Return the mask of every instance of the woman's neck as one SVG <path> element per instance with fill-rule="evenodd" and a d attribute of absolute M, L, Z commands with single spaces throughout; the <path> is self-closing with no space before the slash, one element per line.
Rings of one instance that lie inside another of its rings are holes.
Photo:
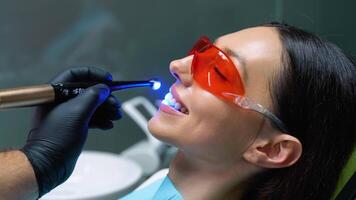
<path fill-rule="evenodd" d="M 243 160 L 237 162 L 232 164 L 214 163 L 184 154 L 183 152 L 179 151 L 171 163 L 169 172 L 169 176 L 173 183 L 184 198 L 185 200 L 196 199 L 212 200 L 215 199 L 229 199 L 233 197 L 233 199 L 239 199 L 240 195 L 243 190 L 242 186 L 244 181 L 254 173 L 253 171 L 259 170 L 248 164 Z"/>

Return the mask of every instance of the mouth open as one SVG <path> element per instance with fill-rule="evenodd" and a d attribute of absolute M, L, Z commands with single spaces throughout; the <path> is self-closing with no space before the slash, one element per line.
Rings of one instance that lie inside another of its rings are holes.
<path fill-rule="evenodd" d="M 170 92 L 166 94 L 164 100 L 163 99 L 162 103 L 169 106 L 175 110 L 184 114 L 189 114 L 189 110 L 185 107 L 183 103 L 176 99 L 174 97 L 171 92 Z"/>

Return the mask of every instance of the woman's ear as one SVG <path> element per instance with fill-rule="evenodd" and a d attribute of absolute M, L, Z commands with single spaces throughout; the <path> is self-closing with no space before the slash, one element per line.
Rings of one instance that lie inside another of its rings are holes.
<path fill-rule="evenodd" d="M 285 134 L 279 134 L 266 138 L 257 138 L 253 144 L 243 153 L 243 158 L 247 161 L 255 165 L 266 168 L 279 168 L 288 167 L 294 164 L 300 158 L 302 151 L 302 146 L 299 140 L 291 135 Z"/>

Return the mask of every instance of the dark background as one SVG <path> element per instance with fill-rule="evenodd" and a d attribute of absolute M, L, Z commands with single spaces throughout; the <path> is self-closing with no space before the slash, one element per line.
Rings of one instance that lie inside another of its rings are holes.
<path fill-rule="evenodd" d="M 99 66 L 111 72 L 116 80 L 147 79 L 153 77 L 160 77 L 164 84 L 162 90 L 158 92 L 153 92 L 148 89 L 136 89 L 115 94 L 123 102 L 137 96 L 144 96 L 152 102 L 163 97 L 173 80 L 168 71 L 169 62 L 173 59 L 183 57 L 196 39 L 201 35 L 206 35 L 213 38 L 248 27 L 271 21 L 282 21 L 306 29 L 334 42 L 347 52 L 356 56 L 356 30 L 355 13 L 356 1 L 348 0 L 286 0 L 181 0 L 177 1 L 167 0 L 63 0 L 59 1 L 39 0 L 34 1 L 22 0 L 1 0 L 0 5 L 0 88 L 40 84 L 46 82 L 57 73 L 71 66 L 80 66 L 84 65 Z M 128 115 L 124 115 L 123 119 L 115 124 L 115 128 L 107 132 L 92 130 L 85 148 L 106 151 L 119 152 L 141 139 L 145 137 L 143 133 Z M 0 149 L 17 148 L 23 145 L 30 127 L 31 108 L 0 111 Z"/>

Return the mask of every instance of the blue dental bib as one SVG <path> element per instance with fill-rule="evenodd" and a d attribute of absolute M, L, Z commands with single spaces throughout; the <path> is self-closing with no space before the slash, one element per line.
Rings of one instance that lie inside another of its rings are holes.
<path fill-rule="evenodd" d="M 143 188 L 132 192 L 120 199 L 121 200 L 172 200 L 183 200 L 183 198 L 180 194 L 176 189 L 171 181 L 167 175 L 166 177 L 155 182 Z"/>

